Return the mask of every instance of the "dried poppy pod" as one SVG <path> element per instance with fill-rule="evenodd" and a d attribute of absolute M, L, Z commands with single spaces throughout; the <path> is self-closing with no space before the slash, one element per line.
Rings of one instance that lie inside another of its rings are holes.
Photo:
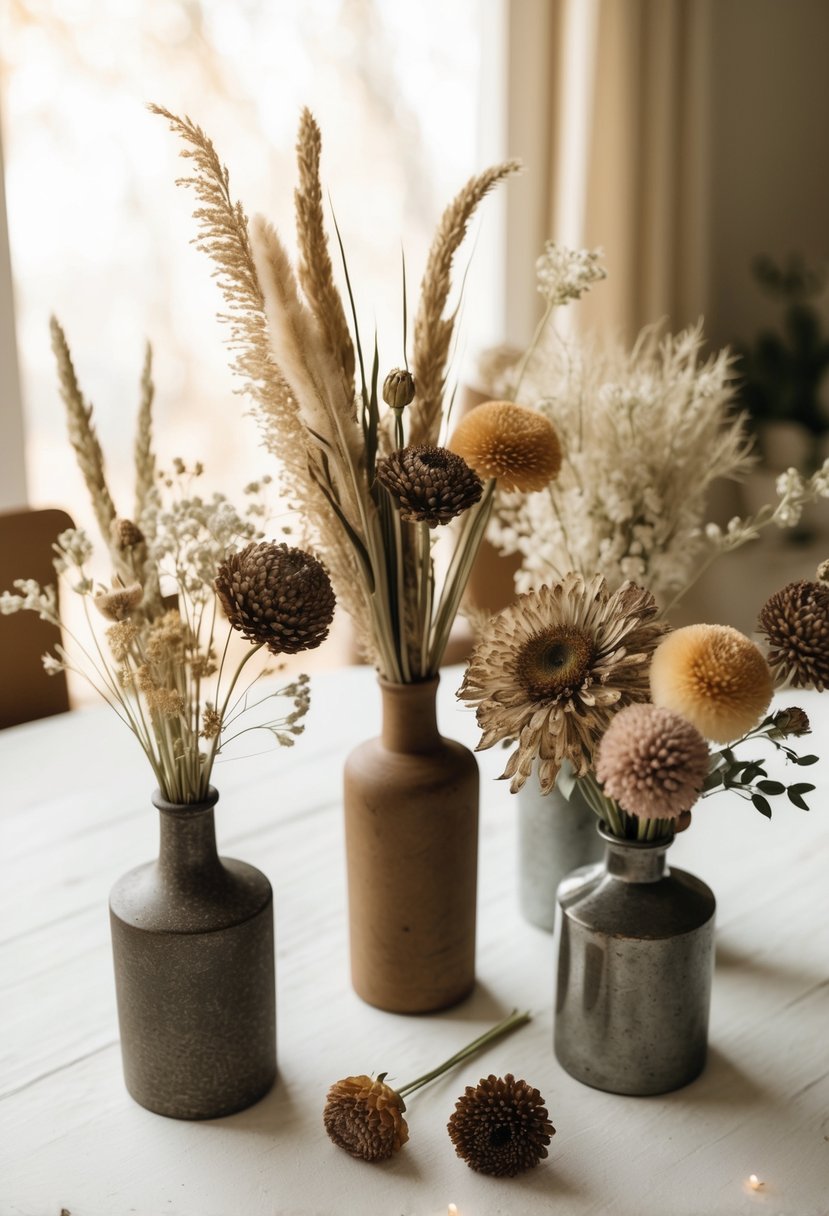
<path fill-rule="evenodd" d="M 241 552 L 232 554 L 220 565 L 214 585 L 230 624 L 253 643 L 263 644 L 274 654 L 294 654 L 317 647 L 326 637 L 334 613 L 335 596 L 326 570 L 318 560 L 303 550 L 272 542 L 249 543 Z"/>
<path fill-rule="evenodd" d="M 446 1127 L 457 1154 L 475 1171 L 496 1176 L 513 1176 L 532 1168 L 548 1155 L 547 1148 L 555 1132 L 539 1090 L 508 1073 L 503 1079 L 491 1075 L 483 1079 L 474 1087 L 467 1087 L 457 1103 Z"/>
<path fill-rule="evenodd" d="M 323 1121 L 327 1133 L 334 1143 L 356 1158 L 371 1162 L 388 1159 L 408 1141 L 408 1127 L 403 1114 L 405 1105 L 400 1095 L 380 1078 L 374 1080 L 365 1074 L 345 1078 L 334 1083 L 329 1090 L 323 1114 Z"/>
<path fill-rule="evenodd" d="M 399 449 L 377 462 L 377 480 L 388 490 L 399 510 L 401 518 L 408 522 L 425 522 L 432 528 L 448 523 L 480 500 L 483 490 L 482 481 L 462 457 L 445 448 L 422 444 Z"/>

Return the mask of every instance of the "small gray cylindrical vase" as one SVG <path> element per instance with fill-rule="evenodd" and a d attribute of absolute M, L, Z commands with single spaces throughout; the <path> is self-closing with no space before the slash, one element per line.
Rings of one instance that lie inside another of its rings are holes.
<path fill-rule="evenodd" d="M 572 1076 L 590 1086 L 613 1093 L 643 1096 L 671 1091 L 693 1080 L 705 1065 L 714 951 L 715 898 L 706 884 L 680 869 L 668 870 L 665 857 L 670 841 L 649 843 L 619 840 L 599 829 L 607 850 L 604 862 L 569 875 L 559 887 L 560 932 L 554 1042 L 557 1059 Z"/>
<path fill-rule="evenodd" d="M 155 1113 L 182 1119 L 208 1119 L 230 1114 L 254 1103 L 268 1092 L 276 1077 L 274 949 L 272 886 L 256 867 L 217 855 L 213 809 L 219 794 L 211 787 L 204 802 L 190 805 L 170 804 L 157 791 L 152 800 L 160 813 L 159 859 L 130 871 L 114 885 L 109 901 L 119 1022 L 126 1087 L 135 1100 Z"/>
<path fill-rule="evenodd" d="M 518 815 L 518 880 L 520 909 L 524 918 L 530 923 L 549 932 L 554 930 L 557 905 L 556 895 L 559 884 L 571 871 L 600 860 L 604 852 L 604 846 L 596 831 L 596 817 L 575 785 L 569 801 L 556 786 L 546 795 L 541 793 L 537 778 L 534 774 L 516 795 Z"/>

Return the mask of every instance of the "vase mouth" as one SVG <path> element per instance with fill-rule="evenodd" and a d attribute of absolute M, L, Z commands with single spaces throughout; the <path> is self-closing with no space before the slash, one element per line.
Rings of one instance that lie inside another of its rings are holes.
<path fill-rule="evenodd" d="M 156 789 L 152 795 L 151 800 L 156 809 L 165 814 L 177 816 L 184 818 L 191 815 L 205 812 L 212 809 L 216 804 L 219 798 L 219 791 L 209 784 L 205 797 L 196 802 L 186 803 L 174 803 L 166 799 L 160 789 Z"/>
<path fill-rule="evenodd" d="M 604 840 L 606 844 L 626 849 L 644 851 L 665 850 L 674 842 L 675 834 L 669 836 L 647 841 L 630 839 L 616 836 L 609 831 L 604 820 L 600 820 L 597 826 L 598 835 Z"/>
<path fill-rule="evenodd" d="M 392 691 L 400 689 L 405 689 L 420 688 L 424 689 L 438 686 L 440 679 L 440 674 L 419 679 L 403 682 L 390 680 L 378 672 L 376 675 L 377 682 L 381 689 L 387 689 Z"/>

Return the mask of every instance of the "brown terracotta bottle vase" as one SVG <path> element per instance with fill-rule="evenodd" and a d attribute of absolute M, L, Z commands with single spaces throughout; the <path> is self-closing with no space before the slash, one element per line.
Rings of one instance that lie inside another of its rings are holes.
<path fill-rule="evenodd" d="M 475 757 L 466 747 L 439 735 L 435 703 L 438 678 L 419 683 L 394 684 L 379 680 L 382 698 L 382 735 L 357 746 L 345 764 L 344 792 L 352 983 L 357 994 L 371 1005 L 396 1013 L 425 1013 L 449 1007 L 464 998 L 474 986 L 479 776 Z"/>

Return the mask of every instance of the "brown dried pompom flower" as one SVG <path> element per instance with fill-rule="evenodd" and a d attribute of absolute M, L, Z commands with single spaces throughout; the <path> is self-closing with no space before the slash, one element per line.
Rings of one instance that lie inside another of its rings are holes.
<path fill-rule="evenodd" d="M 392 409 L 403 409 L 411 403 L 415 395 L 415 383 L 411 374 L 406 369 L 394 369 L 386 376 L 383 387 L 383 399 Z"/>
<path fill-rule="evenodd" d="M 740 737 L 756 726 L 769 704 L 773 692 L 771 672 L 759 647 L 736 629 L 722 625 L 697 624 L 674 630 L 664 638 L 655 650 L 651 663 L 650 678 L 653 703 L 673 710 L 693 723 L 705 738 L 720 743 L 728 743 Z"/>
<path fill-rule="evenodd" d="M 328 1135 L 334 1143 L 356 1158 L 371 1162 L 388 1159 L 408 1141 L 408 1127 L 403 1115 L 405 1105 L 400 1095 L 380 1078 L 375 1080 L 365 1075 L 346 1077 L 330 1087 L 323 1114 L 323 1122 Z"/>
<path fill-rule="evenodd" d="M 118 518 L 112 522 L 110 530 L 113 541 L 119 549 L 125 550 L 137 547 L 145 541 L 144 534 L 132 520 Z"/>
<path fill-rule="evenodd" d="M 511 402 L 489 401 L 474 408 L 460 421 L 449 443 L 450 448 L 461 455 L 483 479 L 496 478 L 502 490 L 527 492 L 543 490 L 559 473 L 562 460 L 561 446 L 555 429 L 548 419 L 537 410 Z"/>
<path fill-rule="evenodd" d="M 214 585 L 230 624 L 251 642 L 263 644 L 274 654 L 294 654 L 317 647 L 326 637 L 334 613 L 335 597 L 327 572 L 318 560 L 303 550 L 272 542 L 250 543 L 240 551 L 231 555 L 220 565 Z"/>
<path fill-rule="evenodd" d="M 800 580 L 789 584 L 771 596 L 760 611 L 758 625 L 769 645 L 768 661 L 777 682 L 795 687 L 815 688 L 821 693 L 829 684 L 829 585 L 821 581 Z"/>
<path fill-rule="evenodd" d="M 125 620 L 141 603 L 143 596 L 143 589 L 137 582 L 125 587 L 114 586 L 111 591 L 102 593 L 94 597 L 93 601 L 97 609 L 106 619 L 117 622 Z"/>
<path fill-rule="evenodd" d="M 508 1074 L 501 1079 L 492 1075 L 481 1080 L 476 1087 L 467 1087 L 457 1103 L 446 1128 L 458 1154 L 476 1172 L 499 1176 L 513 1176 L 534 1167 L 548 1155 L 547 1148 L 555 1131 L 549 1120 L 544 1101 L 538 1090 Z"/>
<path fill-rule="evenodd" d="M 481 480 L 461 456 L 445 448 L 422 444 L 398 449 L 376 463 L 377 478 L 393 498 L 403 520 L 409 522 L 425 522 L 432 528 L 449 522 L 480 500 L 483 488 Z"/>
<path fill-rule="evenodd" d="M 676 819 L 691 808 L 698 798 L 709 769 L 709 749 L 700 732 L 686 719 L 670 710 L 645 703 L 629 705 L 615 715 L 598 748 L 596 762 L 596 775 L 604 788 L 604 793 L 615 800 L 625 812 L 643 819 Z"/>

